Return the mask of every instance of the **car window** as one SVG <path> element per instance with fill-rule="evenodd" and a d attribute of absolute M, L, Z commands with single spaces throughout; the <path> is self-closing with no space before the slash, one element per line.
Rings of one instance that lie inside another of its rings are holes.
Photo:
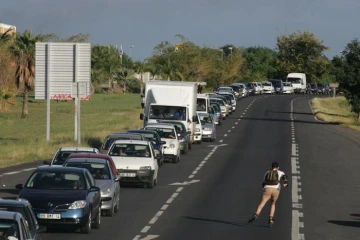
<path fill-rule="evenodd" d="M 19 220 L 21 221 L 21 225 L 22 231 L 24 235 L 25 239 L 29 239 L 31 238 L 29 230 L 26 223 L 25 223 L 23 219 Z"/>
<path fill-rule="evenodd" d="M 78 150 L 74 150 L 72 151 L 59 151 L 52 164 L 53 165 L 63 165 L 67 158 L 73 153 L 95 153 L 92 151 L 84 151 Z"/>
<path fill-rule="evenodd" d="M 11 236 L 16 238 L 21 239 L 18 222 L 14 220 L 0 219 L 0 235 L 2 235 L 2 239 L 6 239 Z"/>
<path fill-rule="evenodd" d="M 52 172 L 35 172 L 29 179 L 26 185 L 27 188 L 41 189 L 54 190 L 84 190 L 86 186 L 85 180 L 82 174 L 75 173 L 61 172 Z"/>
<path fill-rule="evenodd" d="M 170 128 L 167 128 L 155 127 L 148 126 L 144 129 L 148 130 L 152 130 L 155 131 L 159 134 L 160 138 L 166 138 L 175 139 L 176 137 L 176 135 L 174 129 Z"/>
<path fill-rule="evenodd" d="M 1 205 L 0 203 L 0 211 L 4 211 L 17 212 L 21 214 L 29 223 L 31 229 L 33 229 L 33 225 L 34 223 L 31 216 L 29 211 L 23 206 L 17 206 Z"/>
<path fill-rule="evenodd" d="M 66 166 L 71 167 L 84 168 L 88 170 L 92 175 L 95 180 L 106 180 L 110 179 L 111 175 L 110 174 L 110 169 L 109 169 L 107 164 L 105 163 L 100 163 L 82 162 L 70 162 L 66 164 Z"/>
<path fill-rule="evenodd" d="M 86 172 L 85 176 L 86 176 L 88 183 L 89 181 L 89 186 L 92 187 L 92 186 L 96 186 L 96 183 L 94 179 L 90 174 L 89 172 Z"/>

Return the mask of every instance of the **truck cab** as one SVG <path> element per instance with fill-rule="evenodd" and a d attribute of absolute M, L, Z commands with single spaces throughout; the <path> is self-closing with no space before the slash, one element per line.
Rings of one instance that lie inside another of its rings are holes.
<path fill-rule="evenodd" d="M 293 86 L 294 90 L 294 93 L 298 94 L 303 93 L 301 94 L 305 94 L 307 89 L 306 74 L 304 73 L 289 73 L 286 80 L 287 82 L 291 82 Z"/>
<path fill-rule="evenodd" d="M 209 94 L 197 94 L 197 104 L 196 111 L 199 112 L 209 113 L 208 110 L 210 106 L 210 98 Z"/>

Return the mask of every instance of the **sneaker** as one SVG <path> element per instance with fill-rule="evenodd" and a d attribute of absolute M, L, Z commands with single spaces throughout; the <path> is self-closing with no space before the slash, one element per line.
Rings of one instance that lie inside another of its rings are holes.
<path fill-rule="evenodd" d="M 274 218 L 271 218 L 270 216 L 269 221 L 269 226 L 270 228 L 274 226 L 275 222 Z"/>
<path fill-rule="evenodd" d="M 249 223 L 254 223 L 252 222 L 256 221 L 256 219 L 257 219 L 259 215 L 255 214 L 253 216 L 249 221 Z"/>

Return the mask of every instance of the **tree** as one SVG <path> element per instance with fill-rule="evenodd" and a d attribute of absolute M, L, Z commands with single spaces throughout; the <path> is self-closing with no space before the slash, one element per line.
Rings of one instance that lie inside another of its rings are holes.
<path fill-rule="evenodd" d="M 257 46 L 259 47 L 250 47 L 243 50 L 242 55 L 246 60 L 246 65 L 252 73 L 254 81 L 259 81 L 259 79 L 265 80 L 277 77 L 276 61 L 277 57 L 275 51 L 269 48 L 263 47 Z"/>
<path fill-rule="evenodd" d="M 291 72 L 297 72 L 306 73 L 308 79 L 313 82 L 317 82 L 321 77 L 327 70 L 327 67 L 330 63 L 327 59 L 323 54 L 324 51 L 331 50 L 322 43 L 313 33 L 306 31 L 303 32 L 299 31 L 297 33 L 293 33 L 289 35 L 282 35 L 277 38 L 277 45 L 278 55 L 277 64 L 279 67 L 279 74 L 282 77 L 286 77 L 287 74 Z"/>
<path fill-rule="evenodd" d="M 39 36 L 42 40 L 44 42 L 73 42 L 84 43 L 89 41 L 90 35 L 91 34 L 85 34 L 79 33 L 71 36 L 67 38 L 62 38 L 57 35 L 54 33 L 50 33 L 48 34 L 40 34 Z"/>
<path fill-rule="evenodd" d="M 338 58 L 335 59 L 336 65 L 338 69 L 338 74 L 337 78 L 339 79 L 340 87 L 343 88 L 345 96 L 347 100 L 351 106 L 351 110 L 357 115 L 357 121 L 360 122 L 360 77 L 359 73 L 360 65 L 360 43 L 357 38 L 348 43 L 343 53 L 343 58 L 342 60 Z M 343 71 L 339 70 L 343 68 Z"/>
<path fill-rule="evenodd" d="M 37 42 L 42 40 L 41 36 L 34 36 L 32 32 L 26 30 L 22 35 L 18 33 L 17 34 L 13 45 L 10 46 L 10 50 L 14 55 L 16 59 L 17 68 L 16 69 L 16 84 L 19 90 L 23 91 L 23 102 L 22 113 L 21 118 L 27 118 L 29 113 L 28 112 L 28 98 L 29 92 L 33 89 L 35 74 L 35 46 Z"/>

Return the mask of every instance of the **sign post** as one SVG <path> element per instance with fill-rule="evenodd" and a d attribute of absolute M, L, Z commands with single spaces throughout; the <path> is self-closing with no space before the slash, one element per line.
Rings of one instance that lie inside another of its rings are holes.
<path fill-rule="evenodd" d="M 337 97 L 336 96 L 336 90 L 339 86 L 339 83 L 330 83 L 329 85 L 332 89 L 333 87 L 333 98 Z"/>
<path fill-rule="evenodd" d="M 35 65 L 36 69 L 35 76 L 35 99 L 47 100 L 47 113 L 46 120 L 47 124 L 46 129 L 46 138 L 48 142 L 50 139 L 50 125 L 51 121 L 50 110 L 50 106 L 51 100 L 74 100 L 75 107 L 74 126 L 75 127 L 74 140 L 77 140 L 79 145 L 81 143 L 80 132 L 80 100 L 90 100 L 91 62 L 91 44 L 87 43 L 56 43 L 36 42 L 36 61 Z"/>

